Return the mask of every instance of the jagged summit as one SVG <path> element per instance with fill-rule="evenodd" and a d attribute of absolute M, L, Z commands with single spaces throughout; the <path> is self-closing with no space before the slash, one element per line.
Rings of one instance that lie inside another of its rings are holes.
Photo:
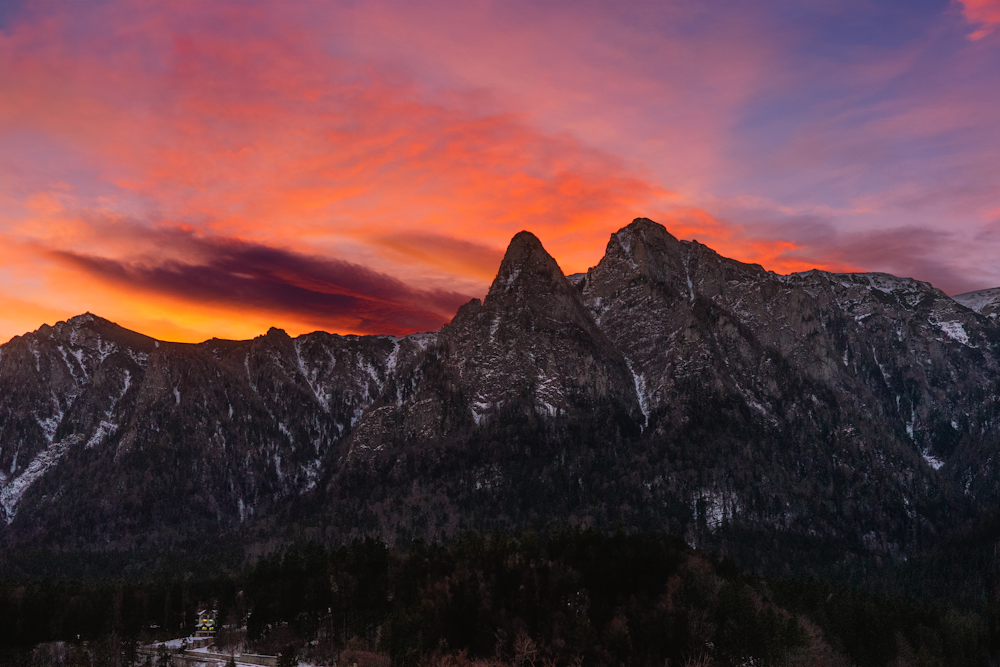
<path fill-rule="evenodd" d="M 567 283 L 564 274 L 556 261 L 544 248 L 539 239 L 530 232 L 522 231 L 515 235 L 510 243 L 486 298 L 487 303 L 512 295 L 516 298 L 536 291 L 540 288 L 547 291 L 554 288 L 558 290 Z"/>
<path fill-rule="evenodd" d="M 558 264 L 531 232 L 521 232 L 513 237 L 486 299 L 480 304 L 476 299 L 462 308 L 451 323 L 442 329 L 441 339 L 457 363 L 455 372 L 471 401 L 471 411 L 477 424 L 516 404 L 524 404 L 526 409 L 553 416 L 613 398 L 622 404 L 614 408 L 639 415 L 632 379 L 622 358 L 595 322 L 584 304 L 579 291 L 564 275 Z"/>
<path fill-rule="evenodd" d="M 694 241 L 678 240 L 662 225 L 647 218 L 636 218 L 633 222 L 611 235 L 604 256 L 598 264 L 588 272 L 588 277 L 580 282 L 590 298 L 605 298 L 621 288 L 625 283 L 638 278 L 649 280 L 687 295 L 689 302 L 693 302 L 698 292 L 709 298 L 723 290 L 727 281 L 752 279 L 766 272 L 758 265 L 744 263 L 723 257 L 707 246 Z M 601 293 L 600 285 L 612 291 L 607 294 Z"/>
<path fill-rule="evenodd" d="M 504 264 L 517 264 L 534 259 L 543 258 L 552 259 L 545 250 L 540 240 L 532 233 L 526 230 L 522 230 L 513 236 L 509 244 L 506 252 L 501 264 L 500 272 L 502 273 Z"/>
<path fill-rule="evenodd" d="M 605 258 L 613 258 L 626 261 L 642 272 L 657 271 L 665 256 L 676 256 L 689 251 L 689 244 L 685 244 L 669 233 L 664 226 L 646 218 L 637 218 L 632 223 L 613 234 L 608 244 Z M 649 265 L 652 260 L 653 266 Z"/>
<path fill-rule="evenodd" d="M 450 327 L 462 321 L 464 312 L 466 319 L 490 320 L 491 341 L 509 338 L 530 319 L 532 329 L 544 330 L 569 325 L 586 332 L 589 337 L 599 341 L 605 338 L 589 315 L 578 290 L 566 277 L 556 261 L 544 248 L 538 238 L 529 232 L 521 231 L 513 237 L 487 296 L 481 305 L 475 300 L 462 310 Z"/>
<path fill-rule="evenodd" d="M 96 315 L 87 310 L 85 313 L 71 317 L 66 320 L 67 323 L 79 325 L 96 321 L 107 322 L 111 322 Z"/>
<path fill-rule="evenodd" d="M 678 243 L 682 243 L 675 237 L 669 233 L 665 226 L 648 218 L 642 217 L 637 217 L 630 224 L 618 231 L 615 235 L 622 235 L 624 232 L 625 237 L 638 234 L 644 240 L 646 234 L 650 234 L 659 239 L 668 239 L 673 242 Z"/>

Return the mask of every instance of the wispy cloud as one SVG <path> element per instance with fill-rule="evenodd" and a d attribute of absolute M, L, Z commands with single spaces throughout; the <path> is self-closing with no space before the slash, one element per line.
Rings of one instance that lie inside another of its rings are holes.
<path fill-rule="evenodd" d="M 54 313 L 88 310 L 174 337 L 250 336 L 276 323 L 294 333 L 321 326 L 344 332 L 408 330 L 447 316 L 437 295 L 483 295 L 511 235 L 532 229 L 569 273 L 597 264 L 609 234 L 639 215 L 652 216 L 683 238 L 696 238 L 724 254 L 778 271 L 899 267 L 918 277 L 959 285 L 990 277 L 960 265 L 956 252 L 988 257 L 995 242 L 967 243 L 997 206 L 994 39 L 969 44 L 955 24 L 994 27 L 993 4 L 966 2 L 944 23 L 939 5 L 907 10 L 866 2 L 788 10 L 782 2 L 757 3 L 751 10 L 725 13 L 696 2 L 575 3 L 481 2 L 235 3 L 139 2 L 25 3 L 4 16 L 0 37 L 0 245 L 20 253 L 0 268 L 0 294 Z M 349 291 L 347 274 L 397 280 L 394 298 L 369 286 Z M 949 257 L 890 240 L 893 232 L 923 239 Z M 15 320 L 0 315 L 0 335 L 23 332 L 29 313 Z M 882 229 L 881 252 L 853 242 Z M 287 259 L 307 273 L 286 280 L 282 262 Z M 337 321 L 321 314 L 336 307 L 354 314 Z M 898 255 L 909 252 L 924 258 L 909 266 Z M 725 204 L 753 200 L 772 202 L 761 206 Z"/>
<path fill-rule="evenodd" d="M 984 38 L 995 30 L 1000 24 L 1000 0 L 956 0 L 962 7 L 962 11 L 967 21 L 977 28 L 969 35 L 969 39 L 974 41 Z"/>
<path fill-rule="evenodd" d="M 510 235 L 530 227 L 570 264 L 593 261 L 611 228 L 671 194 L 621 159 L 586 146 L 571 136 L 541 132 L 520 116 L 482 104 L 476 95 L 456 93 L 430 100 L 407 78 L 389 70 L 329 55 L 319 38 L 269 5 L 236 6 L 218 3 L 193 9 L 185 5 L 94 5 L 82 24 L 71 11 L 55 11 L 0 39 L 0 66 L 9 103 L 0 112 L 0 173 L 17 185 L 0 211 L 0 230 L 11 238 L 28 240 L 62 262 L 34 292 L 41 300 L 58 301 L 52 290 L 72 292 L 73 269 L 118 287 L 158 290 L 192 302 L 242 301 L 246 308 L 272 309 L 281 303 L 294 304 L 314 322 L 320 310 L 337 305 L 357 315 L 323 322 L 349 332 L 399 331 L 433 327 L 448 319 L 437 305 L 457 306 L 455 295 L 484 294 Z M 334 294 L 252 272 L 253 279 L 234 279 L 237 260 L 279 261 L 261 249 L 279 247 L 318 272 L 320 283 L 342 285 L 347 275 L 395 277 L 397 300 L 369 293 Z M 198 239 L 227 239 L 213 249 L 206 264 L 187 261 L 185 252 L 208 253 L 207 246 L 189 247 Z M 192 234 L 163 237 L 163 226 L 185 229 Z M 333 276 L 334 267 L 354 267 Z M 37 160 L 43 150 L 53 159 Z"/>

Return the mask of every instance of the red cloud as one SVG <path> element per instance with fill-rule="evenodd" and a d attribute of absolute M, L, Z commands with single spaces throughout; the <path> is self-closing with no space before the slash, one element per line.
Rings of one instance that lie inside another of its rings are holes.
<path fill-rule="evenodd" d="M 696 238 L 724 254 L 780 271 L 851 268 L 839 254 L 788 233 L 757 233 L 678 202 L 678 198 L 642 169 L 569 135 L 542 131 L 527 116 L 508 112 L 516 105 L 478 93 L 440 93 L 395 70 L 342 56 L 319 27 L 331 19 L 321 5 L 218 3 L 28 4 L 25 16 L 0 36 L 0 242 L 34 248 L 23 261 L 5 266 L 20 300 L 44 304 L 44 312 L 92 311 L 123 322 L 147 323 L 188 340 L 215 334 L 242 335 L 266 320 L 294 332 L 320 326 L 344 332 L 399 332 L 436 327 L 466 295 L 483 295 L 510 237 L 522 228 L 534 231 L 569 273 L 596 264 L 610 234 L 636 216 L 653 216 L 681 238 Z M 684 165 L 698 156 L 664 150 L 663 161 Z M 21 333 L 22 320 L 10 323 L 0 313 L 0 333 Z M 611 77 L 599 58 L 588 65 Z M 622 88 L 622 97 L 645 91 Z"/>
<path fill-rule="evenodd" d="M 72 291 L 75 270 L 125 296 L 130 288 L 152 290 L 155 277 L 173 297 L 160 319 L 177 319 L 185 301 L 214 298 L 187 278 L 214 281 L 215 254 L 206 265 L 187 260 L 188 244 L 178 235 L 163 239 L 153 232 L 161 224 L 256 247 L 282 247 L 300 257 L 323 257 L 381 275 L 391 274 L 418 294 L 483 294 L 512 233 L 531 228 L 570 266 L 596 262 L 607 235 L 625 221 L 671 195 L 620 160 L 569 137 L 541 134 L 522 118 L 482 104 L 475 96 L 449 95 L 434 101 L 397 74 L 331 56 L 318 36 L 283 14 L 280 5 L 205 5 L 88 5 L 84 17 L 63 8 L 21 23 L 10 36 L 0 35 L 0 62 L 7 104 L 0 106 L 0 138 L 12 147 L 0 161 L 0 172 L 17 176 L 38 205 L 28 206 L 29 198 L 0 210 L 0 230 L 50 251 L 43 256 L 62 258 L 38 296 L 51 302 Z M 403 301 L 386 303 L 342 331 L 400 331 L 429 327 L 448 318 L 440 311 L 418 314 Z M 248 284 L 215 283 L 218 294 L 242 295 L 248 308 L 274 309 L 268 297 L 253 299 Z M 286 299 L 286 310 L 304 308 L 295 316 L 316 322 L 314 297 Z M 42 146 L 60 153 L 42 172 L 24 175 L 21 164 L 37 165 Z M 113 221 L 148 221 L 146 235 Z M 153 263 L 135 264 L 135 255 L 157 258 Z M 18 145 L 13 137 L 36 137 Z"/>
<path fill-rule="evenodd" d="M 1000 0 L 956 0 L 962 7 L 963 14 L 967 21 L 978 28 L 968 36 L 970 40 L 978 40 L 986 36 L 995 30 L 1000 23 Z"/>

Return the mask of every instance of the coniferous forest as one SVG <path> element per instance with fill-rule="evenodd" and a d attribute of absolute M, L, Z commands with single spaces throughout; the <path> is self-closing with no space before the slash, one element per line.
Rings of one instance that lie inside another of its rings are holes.
<path fill-rule="evenodd" d="M 202 572 L 86 582 L 48 579 L 7 580 L 0 589 L 3 664 L 17 665 L 155 665 L 158 658 L 141 649 L 191 632 L 198 609 L 218 608 L 221 625 L 215 650 L 279 655 L 279 664 L 354 665 L 369 667 L 437 665 L 609 665 L 993 665 L 1000 648 L 1000 614 L 992 603 L 946 604 L 904 593 L 907 577 L 925 579 L 950 563 L 929 560 L 883 578 L 891 591 L 881 595 L 860 592 L 855 588 L 805 579 L 775 579 L 746 574 L 727 561 L 717 561 L 678 540 L 572 530 L 541 536 L 469 535 L 447 544 L 412 543 L 405 552 L 368 539 L 333 549 L 306 543 L 265 557 L 240 574 Z M 975 542 L 953 558 L 974 564 Z M 989 584 L 969 574 L 972 589 Z"/>

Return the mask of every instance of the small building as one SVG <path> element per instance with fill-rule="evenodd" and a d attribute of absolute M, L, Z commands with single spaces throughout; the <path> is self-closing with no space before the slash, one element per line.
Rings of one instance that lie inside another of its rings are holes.
<path fill-rule="evenodd" d="M 212 637 L 215 635 L 217 626 L 217 610 L 210 610 L 206 609 L 198 612 L 195 628 L 195 637 Z"/>

